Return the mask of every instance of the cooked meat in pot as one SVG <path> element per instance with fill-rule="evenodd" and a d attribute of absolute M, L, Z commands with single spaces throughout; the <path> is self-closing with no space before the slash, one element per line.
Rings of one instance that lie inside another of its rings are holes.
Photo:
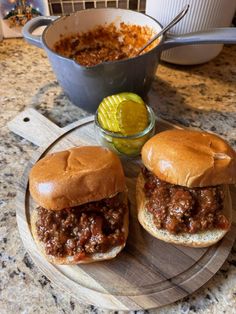
<path fill-rule="evenodd" d="M 130 25 L 124 23 L 120 23 L 120 27 L 118 28 L 112 23 L 105 26 L 98 26 L 87 32 L 79 33 L 68 36 L 61 36 L 61 38 L 54 46 L 54 51 L 63 56 L 73 59 L 83 66 L 93 66 L 103 62 L 119 60 L 135 56 L 140 48 L 144 46 L 153 36 L 154 34 L 153 30 L 146 26 Z M 143 52 L 146 52 L 158 44 L 159 40 L 157 40 Z"/>

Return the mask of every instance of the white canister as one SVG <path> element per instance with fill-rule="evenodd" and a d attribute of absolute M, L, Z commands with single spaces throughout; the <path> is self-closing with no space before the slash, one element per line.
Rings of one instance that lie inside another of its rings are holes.
<path fill-rule="evenodd" d="M 147 0 L 146 5 L 146 14 L 150 15 L 160 22 L 164 26 L 168 24 L 176 14 L 177 15 L 186 4 L 190 5 L 189 11 L 183 19 L 169 31 L 172 33 L 177 34 L 182 34 L 191 32 L 204 30 L 216 27 L 226 27 L 230 26 L 236 9 L 236 0 Z M 218 55 L 223 48 L 223 44 L 202 44 L 200 45 L 192 45 L 174 48 L 164 51 L 161 58 L 164 61 L 176 64 L 188 65 L 199 64 L 209 61 Z"/>

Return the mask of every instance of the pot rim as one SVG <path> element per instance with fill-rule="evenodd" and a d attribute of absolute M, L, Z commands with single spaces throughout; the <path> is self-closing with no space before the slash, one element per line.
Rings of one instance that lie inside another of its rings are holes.
<path fill-rule="evenodd" d="M 43 44 L 45 48 L 56 55 L 61 59 L 67 60 L 74 63 L 83 69 L 89 70 L 94 69 L 99 67 L 110 66 L 110 64 L 117 64 L 129 62 L 131 60 L 137 60 L 152 53 L 159 48 L 164 41 L 165 39 L 165 35 L 161 35 L 159 44 L 147 52 L 143 54 L 133 57 L 119 60 L 109 61 L 102 62 L 92 66 L 85 66 L 80 64 L 75 60 L 68 57 L 63 56 L 54 51 L 47 45 L 45 37 L 47 36 L 48 29 L 52 27 L 53 27 L 54 23 L 57 23 L 64 19 L 68 18 L 70 16 L 80 14 L 84 11 L 89 12 L 87 11 L 106 10 L 111 10 L 128 11 L 132 13 L 138 14 L 146 16 L 158 24 L 163 30 L 163 27 L 161 23 L 154 18 L 144 13 L 128 9 L 116 8 L 89 8 L 91 9 L 87 9 L 78 11 L 58 17 L 59 18 L 55 20 L 50 23 L 44 30 L 41 37 L 42 41 Z"/>

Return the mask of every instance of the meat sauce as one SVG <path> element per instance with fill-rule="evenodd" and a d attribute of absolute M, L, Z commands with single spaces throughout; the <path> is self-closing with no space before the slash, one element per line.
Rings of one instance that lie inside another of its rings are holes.
<path fill-rule="evenodd" d="M 112 23 L 105 26 L 98 26 L 87 32 L 74 34 L 70 36 L 61 37 L 61 39 L 55 43 L 54 50 L 61 55 L 75 60 L 80 64 L 86 66 L 93 66 L 102 62 L 113 61 L 132 57 L 136 55 L 139 48 L 140 48 L 150 40 L 154 34 L 153 30 L 147 27 L 136 25 L 129 25 L 121 22 L 119 29 Z M 158 42 L 158 40 L 151 45 L 146 51 L 152 49 Z"/>
<path fill-rule="evenodd" d="M 160 229 L 165 229 L 174 234 L 182 232 L 195 233 L 199 231 L 208 230 L 216 228 L 225 229 L 229 228 L 229 222 L 222 212 L 223 206 L 224 194 L 222 186 L 207 187 L 199 188 L 189 188 L 171 184 L 161 180 L 145 168 L 142 171 L 145 179 L 144 191 L 148 201 L 145 208 L 152 214 L 155 225 Z"/>
<path fill-rule="evenodd" d="M 123 228 L 123 223 L 124 215 L 127 209 L 120 194 L 119 194 L 114 197 L 95 202 L 89 203 L 72 208 L 64 209 L 59 211 L 47 210 L 41 207 L 38 208 L 38 219 L 36 223 L 37 233 L 40 241 L 44 242 L 46 253 L 57 257 L 74 256 L 78 258 L 78 260 L 88 255 L 96 253 L 102 253 L 108 251 L 111 247 L 123 244 L 125 240 L 125 236 Z"/>

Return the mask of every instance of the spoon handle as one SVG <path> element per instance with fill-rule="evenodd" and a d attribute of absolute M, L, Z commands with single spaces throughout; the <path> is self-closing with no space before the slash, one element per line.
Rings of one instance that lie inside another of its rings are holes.
<path fill-rule="evenodd" d="M 189 4 L 187 4 L 179 14 L 167 25 L 157 34 L 151 39 L 138 51 L 137 55 L 138 55 L 146 48 L 158 38 L 165 33 L 176 24 L 185 16 L 188 11 L 189 7 Z"/>

